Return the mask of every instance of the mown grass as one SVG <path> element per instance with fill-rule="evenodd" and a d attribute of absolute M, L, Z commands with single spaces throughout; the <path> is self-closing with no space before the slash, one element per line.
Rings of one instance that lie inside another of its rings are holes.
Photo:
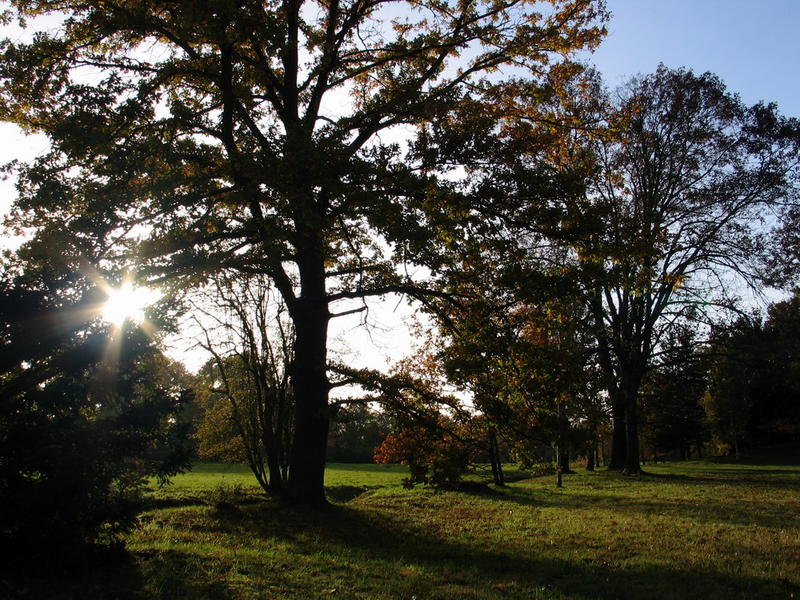
<path fill-rule="evenodd" d="M 129 560 L 54 582 L 26 582 L 26 589 L 14 588 L 17 598 L 345 598 L 349 599 L 650 598 L 800 598 L 800 457 L 795 446 L 779 453 L 781 461 L 697 462 L 646 465 L 649 474 L 633 479 L 609 472 L 579 473 L 565 477 L 565 488 L 555 489 L 552 477 L 534 478 L 477 493 L 401 488 L 404 467 L 371 465 L 330 465 L 326 480 L 332 491 L 348 491 L 328 509 L 310 512 L 291 510 L 261 496 L 244 467 L 202 464 L 176 480 L 173 486 L 152 492 L 156 507 L 142 515 L 142 526 L 128 537 Z"/>

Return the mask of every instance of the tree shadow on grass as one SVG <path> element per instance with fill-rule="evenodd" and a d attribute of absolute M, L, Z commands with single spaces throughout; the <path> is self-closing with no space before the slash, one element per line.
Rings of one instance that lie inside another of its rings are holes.
<path fill-rule="evenodd" d="M 679 482 L 683 484 L 702 486 L 706 485 L 753 486 L 767 488 L 800 490 L 800 471 L 776 469 L 754 469 L 738 468 L 718 471 L 716 475 L 663 473 L 647 473 L 643 475 L 643 480 L 659 480 L 667 482 Z"/>
<path fill-rule="evenodd" d="M 106 565 L 85 575 L 22 588 L 0 587 L 0 596 L 18 600 L 39 599 L 117 598 L 123 600 L 151 598 L 224 600 L 230 598 L 404 598 L 493 600 L 503 598 L 556 598 L 561 597 L 639 600 L 653 598 L 777 598 L 800 597 L 800 588 L 790 583 L 743 575 L 652 565 L 623 568 L 626 555 L 604 553 L 603 548 L 584 558 L 570 558 L 568 551 L 556 557 L 540 545 L 521 546 L 525 538 L 516 537 L 504 543 L 489 536 L 478 539 L 442 529 L 442 521 L 424 519 L 426 498 L 411 500 L 389 496 L 313 511 L 301 511 L 282 507 L 275 501 L 238 505 L 202 515 L 210 529 L 219 532 L 214 539 L 220 553 L 202 543 L 182 545 L 177 549 L 137 552 L 124 564 Z M 456 501 L 449 515 L 455 522 L 461 515 Z"/>
<path fill-rule="evenodd" d="M 169 508 L 178 508 L 190 506 L 195 506 L 203 505 L 204 501 L 198 497 L 190 496 L 186 496 L 182 497 L 165 497 L 167 498 L 151 497 L 145 498 L 142 504 L 142 510 L 146 511 Z"/>
<path fill-rule="evenodd" d="M 371 571 L 378 568 L 382 577 L 403 589 L 389 590 L 388 597 L 451 598 L 484 598 L 531 597 L 531 590 L 547 591 L 550 596 L 566 595 L 579 597 L 640 599 L 649 598 L 781 598 L 800 593 L 800 589 L 789 582 L 775 582 L 762 578 L 709 571 L 697 571 L 651 566 L 626 570 L 600 555 L 593 559 L 571 560 L 548 557 L 544 554 L 509 545 L 484 548 L 467 540 L 457 541 L 435 534 L 435 526 L 384 510 L 364 510 L 358 507 L 334 506 L 315 512 L 302 512 L 267 505 L 245 507 L 229 525 L 254 538 L 291 544 L 294 555 L 349 556 L 338 568 L 345 571 L 358 564 Z"/>
<path fill-rule="evenodd" d="M 157 552 L 139 553 L 136 560 L 139 565 L 139 580 L 141 584 L 141 597 L 177 600 L 185 599 L 224 600 L 235 597 L 228 588 L 225 579 L 228 573 L 228 568 L 209 558 L 183 551 L 167 550 Z"/>
<path fill-rule="evenodd" d="M 166 550 L 128 553 L 120 560 L 100 562 L 94 565 L 85 565 L 79 569 L 45 569 L 38 573 L 32 572 L 0 575 L 0 597 L 4 600 L 141 600 L 153 598 L 175 600 L 225 600 L 236 597 L 226 582 L 229 572 L 229 567 L 211 559 L 185 551 Z"/>
<path fill-rule="evenodd" d="M 547 490 L 508 488 L 503 495 L 504 500 L 520 505 L 541 508 L 545 507 L 575 509 L 604 509 L 622 514 L 635 512 L 647 515 L 664 515 L 694 520 L 702 523 L 722 525 L 754 525 L 762 527 L 784 529 L 800 529 L 800 520 L 790 518 L 795 513 L 783 503 L 764 504 L 756 494 L 747 502 L 740 498 L 730 501 L 710 497 L 705 494 L 707 486 L 698 485 L 696 495 L 688 498 L 679 498 L 659 495 L 656 487 L 655 494 L 638 496 L 610 493 L 595 494 L 572 491 L 568 494 L 556 494 Z M 663 477 L 664 483 L 673 481 L 671 477 Z M 601 489 L 605 486 L 595 486 Z"/>
<path fill-rule="evenodd" d="M 6 569 L 0 572 L 0 598 L 7 600 L 74 600 L 90 598 L 115 598 L 121 600 L 131 600 L 143 598 L 141 575 L 131 555 L 120 551 L 111 551 L 95 550 L 85 554 L 78 551 L 68 559 L 56 561 L 41 561 L 37 564 L 28 564 L 13 570 Z"/>
<path fill-rule="evenodd" d="M 367 486 L 340 485 L 338 486 L 326 486 L 325 491 L 327 498 L 337 503 L 344 503 L 349 502 L 362 495 L 371 488 Z"/>

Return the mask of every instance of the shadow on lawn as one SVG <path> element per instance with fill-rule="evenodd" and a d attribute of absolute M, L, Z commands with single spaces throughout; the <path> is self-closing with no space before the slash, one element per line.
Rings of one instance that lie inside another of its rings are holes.
<path fill-rule="evenodd" d="M 25 564 L 17 566 L 14 570 L 6 569 L 0 572 L 0 598 L 7 600 L 75 600 L 87 598 L 114 598 L 120 600 L 132 600 L 146 597 L 143 593 L 143 578 L 131 554 L 114 550 L 96 550 L 87 555 L 77 552 L 67 559 L 53 560 L 40 559 L 37 564 Z"/>
<path fill-rule="evenodd" d="M 650 496 L 645 494 L 635 497 L 630 495 L 611 493 L 583 493 L 579 491 L 553 496 L 554 492 L 546 488 L 522 489 L 511 487 L 504 490 L 504 499 L 523 506 L 587 509 L 601 508 L 622 513 L 633 511 L 645 514 L 660 514 L 694 520 L 707 523 L 800 529 L 800 521 L 791 519 L 793 508 L 782 503 L 764 504 L 757 493 L 758 489 L 800 490 L 800 477 L 777 480 L 764 478 L 761 470 L 761 477 L 722 478 L 664 474 L 647 474 L 642 476 L 642 482 L 655 487 L 643 488 L 644 492 L 653 492 Z M 706 495 L 706 491 L 720 485 L 741 489 L 751 499 L 747 500 L 737 497 L 728 502 Z M 684 486 L 692 485 L 695 491 L 694 496 L 681 498 L 658 494 L 658 484 L 678 483 Z M 600 479 L 593 487 L 599 490 L 615 490 L 615 481 Z M 569 488 L 570 484 L 568 477 L 564 485 Z"/>
<path fill-rule="evenodd" d="M 701 495 L 692 500 L 673 498 L 666 500 L 659 497 L 632 498 L 628 496 L 616 495 L 606 495 L 572 494 L 568 496 L 549 497 L 539 491 L 533 494 L 511 491 L 504 496 L 507 501 L 538 508 L 549 507 L 565 509 L 603 509 L 622 514 L 636 512 L 646 515 L 654 515 L 683 518 L 709 524 L 728 525 L 754 525 L 762 527 L 785 529 L 800 529 L 800 521 L 787 519 L 787 506 L 781 505 L 765 506 L 755 498 L 744 505 L 741 499 L 728 503 L 706 498 Z"/>
<path fill-rule="evenodd" d="M 485 549 L 465 541 L 461 543 L 436 537 L 425 522 L 415 522 L 406 515 L 380 510 L 365 510 L 348 506 L 335 506 L 311 513 L 265 505 L 246 507 L 235 515 L 221 515 L 229 527 L 239 530 L 242 534 L 265 540 L 277 539 L 294 546 L 292 553 L 299 556 L 318 553 L 328 557 L 348 555 L 348 565 L 343 562 L 336 567 L 346 573 L 356 565 L 379 562 L 383 578 L 404 588 L 389 590 L 390 597 L 434 598 L 439 597 L 487 598 L 530 597 L 531 590 L 584 597 L 641 599 L 648 598 L 781 598 L 800 593 L 800 589 L 788 582 L 775 582 L 762 578 L 655 566 L 626 571 L 601 557 L 579 561 L 556 559 L 538 554 L 521 555 L 520 548 Z"/>
<path fill-rule="evenodd" d="M 775 469 L 767 471 L 766 470 L 746 469 L 739 468 L 722 470 L 715 475 L 661 473 L 645 473 L 644 479 L 660 480 L 666 482 L 678 482 L 684 485 L 704 486 L 709 485 L 724 485 L 736 487 L 754 487 L 772 489 L 787 489 L 800 491 L 800 471 L 783 470 Z"/>
<path fill-rule="evenodd" d="M 100 560 L 95 563 L 54 570 L 51 565 L 26 572 L 0 574 L 0 597 L 4 600 L 132 600 L 157 599 L 222 600 L 232 598 L 225 581 L 229 567 L 190 553 L 170 550 L 155 552 L 124 553 L 122 557 Z"/>
<path fill-rule="evenodd" d="M 415 520 L 415 510 L 390 497 L 384 501 L 331 507 L 316 511 L 298 511 L 270 502 L 232 506 L 207 516 L 220 533 L 220 544 L 232 543 L 246 549 L 236 553 L 235 559 L 215 556 L 213 552 L 188 545 L 185 549 L 135 553 L 135 561 L 110 566 L 82 577 L 71 576 L 68 583 L 0 589 L 2 597 L 24 600 L 32 599 L 113 598 L 124 600 L 159 598 L 220 600 L 239 597 L 323 598 L 326 583 L 339 581 L 333 598 L 452 598 L 480 600 L 564 596 L 607 599 L 694 598 L 800 598 L 800 588 L 790 583 L 734 574 L 651 566 L 624 570 L 600 550 L 590 559 L 564 559 L 547 556 L 544 548 L 527 552 L 518 546 L 519 539 L 487 548 L 465 539 L 439 534 L 440 523 Z"/>

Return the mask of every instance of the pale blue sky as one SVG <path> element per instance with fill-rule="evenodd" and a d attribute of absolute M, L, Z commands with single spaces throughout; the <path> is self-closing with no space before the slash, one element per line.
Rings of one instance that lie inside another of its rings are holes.
<path fill-rule="evenodd" d="M 608 36 L 589 60 L 594 63 L 612 87 L 623 82 L 630 75 L 653 72 L 661 61 L 669 67 L 687 67 L 697 72 L 710 71 L 720 76 L 730 91 L 739 93 L 746 103 L 751 104 L 760 100 L 777 102 L 783 115 L 800 117 L 800 0 L 607 0 L 607 5 L 612 14 Z"/>

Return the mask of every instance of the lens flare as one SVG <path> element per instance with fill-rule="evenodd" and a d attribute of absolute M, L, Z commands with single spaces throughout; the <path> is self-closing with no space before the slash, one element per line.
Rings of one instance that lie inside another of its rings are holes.
<path fill-rule="evenodd" d="M 145 317 L 144 312 L 146 307 L 158 299 L 158 294 L 153 290 L 146 288 L 136 288 L 129 282 L 125 282 L 118 288 L 113 288 L 108 291 L 108 297 L 103 306 L 101 313 L 104 320 L 116 326 L 121 326 L 127 318 L 136 323 L 141 323 Z"/>

